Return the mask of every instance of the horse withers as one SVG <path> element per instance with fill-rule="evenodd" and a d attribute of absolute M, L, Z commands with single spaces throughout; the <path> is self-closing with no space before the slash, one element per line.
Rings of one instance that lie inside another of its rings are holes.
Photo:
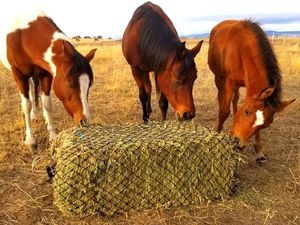
<path fill-rule="evenodd" d="M 232 101 L 233 105 L 234 117 L 231 132 L 233 136 L 237 137 L 241 148 L 244 147 L 250 137 L 255 136 L 255 148 L 257 152 L 257 162 L 262 163 L 267 160 L 261 150 L 262 148 L 260 140 L 260 130 L 269 126 L 273 121 L 274 114 L 281 111 L 295 100 L 285 101 L 281 101 L 281 75 L 277 60 L 267 37 L 258 24 L 248 20 L 237 21 L 233 20 L 228 20 L 220 23 L 213 28 L 210 34 L 208 57 L 208 63 L 211 70 L 215 75 L 215 83 L 218 90 L 219 116 L 217 127 L 218 132 L 222 130 L 224 122 L 228 117 L 230 113 L 230 102 Z M 237 104 L 239 99 L 239 87 L 246 87 L 246 96 L 244 101 L 238 108 Z"/>
<path fill-rule="evenodd" d="M 160 7 L 150 2 L 147 2 L 136 9 L 124 33 L 122 41 L 122 48 L 124 56 L 131 67 L 132 74 L 139 88 L 139 97 L 142 105 L 143 113 L 143 120 L 148 122 L 151 111 L 151 83 L 149 77 L 149 72 L 154 71 L 156 87 L 160 94 L 159 103 L 163 121 L 166 117 L 168 106 L 168 102 L 176 109 L 176 115 L 179 120 L 187 120 L 192 119 L 195 115 L 195 110 L 192 92 L 194 82 L 197 76 L 197 72 L 194 58 L 200 50 L 203 41 L 200 41 L 194 48 L 190 50 L 185 47 L 185 42 L 180 42 L 177 32 L 168 16 L 163 11 Z"/>
<path fill-rule="evenodd" d="M 11 71 L 17 85 L 21 98 L 21 103 L 23 111 L 25 115 L 26 129 L 26 135 L 25 144 L 31 146 L 35 145 L 36 143 L 32 130 L 30 113 L 33 108 L 31 96 L 33 96 L 34 91 L 30 90 L 34 86 L 31 77 L 34 77 L 39 80 L 40 84 L 43 112 L 46 122 L 50 141 L 54 139 L 56 135 L 53 124 L 52 107 L 50 92 L 53 80 L 53 88 L 56 95 L 62 102 L 65 108 L 74 119 L 76 123 L 81 124 L 89 123 L 90 117 L 88 102 L 88 93 L 93 81 L 93 73 L 89 63 L 94 56 L 96 49 L 91 50 L 84 58 L 72 45 L 68 40 L 64 33 L 57 27 L 55 23 L 35 6 L 26 1 L 19 1 L 13 0 L 12 3 L 2 6 L 0 12 L 1 23 L 0 28 L 0 58 L 5 67 Z"/>

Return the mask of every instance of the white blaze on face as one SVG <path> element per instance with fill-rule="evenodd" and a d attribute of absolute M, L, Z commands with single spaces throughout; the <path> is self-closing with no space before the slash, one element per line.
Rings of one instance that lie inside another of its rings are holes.
<path fill-rule="evenodd" d="M 26 1 L 21 0 L 17 1 L 15 0 L 5 1 L 5 4 L 1 4 L 0 13 L 0 52 L 0 60 L 6 68 L 10 70 L 11 67 L 7 59 L 7 42 L 6 42 L 8 34 L 14 32 L 19 29 L 24 29 L 28 28 L 31 22 L 36 20 L 40 16 L 46 16 L 38 7 L 31 3 Z"/>
<path fill-rule="evenodd" d="M 259 110 L 257 110 L 256 115 L 256 119 L 254 124 L 253 127 L 259 126 L 264 124 L 264 118 L 263 111 Z"/>
<path fill-rule="evenodd" d="M 57 31 L 53 34 L 50 45 L 44 54 L 44 60 L 48 63 L 50 67 L 51 73 L 55 78 L 56 75 L 56 66 L 52 60 L 55 55 L 53 51 L 53 46 L 55 41 L 60 40 L 67 40 L 67 37 L 62 33 Z"/>
<path fill-rule="evenodd" d="M 89 88 L 90 82 L 89 76 L 87 74 L 83 74 L 79 76 L 80 93 L 80 98 L 82 103 L 83 109 L 83 114 L 86 118 L 87 120 L 87 124 L 89 124 L 91 118 L 88 105 L 87 96 Z"/>

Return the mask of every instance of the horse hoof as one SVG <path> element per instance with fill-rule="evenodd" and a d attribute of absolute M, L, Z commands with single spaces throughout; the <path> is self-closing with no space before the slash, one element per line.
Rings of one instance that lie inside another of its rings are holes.
<path fill-rule="evenodd" d="M 57 136 L 58 135 L 54 132 L 52 132 L 53 133 L 50 133 L 49 137 L 49 141 L 51 144 L 54 140 L 55 142 L 55 140 Z"/>
<path fill-rule="evenodd" d="M 257 158 L 256 161 L 257 162 L 259 166 L 264 166 L 266 164 L 267 160 L 264 156 Z"/>
<path fill-rule="evenodd" d="M 35 142 L 34 144 L 26 144 L 26 146 L 31 152 L 35 153 L 37 150 L 38 146 Z"/>
<path fill-rule="evenodd" d="M 143 119 L 144 123 L 148 123 L 149 121 L 149 116 L 143 116 Z"/>

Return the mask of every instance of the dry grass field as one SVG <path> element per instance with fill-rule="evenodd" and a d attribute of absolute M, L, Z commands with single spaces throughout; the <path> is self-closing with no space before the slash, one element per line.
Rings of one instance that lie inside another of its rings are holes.
<path fill-rule="evenodd" d="M 158 208 L 142 212 L 134 212 L 109 218 L 98 215 L 83 218 L 63 216 L 53 204 L 52 185 L 48 182 L 45 167 L 50 161 L 49 145 L 47 132 L 41 110 L 38 115 L 38 120 L 33 123 L 34 133 L 38 142 L 38 148 L 36 152 L 31 152 L 23 146 L 23 141 L 25 134 L 23 116 L 20 105 L 20 98 L 10 72 L 6 70 L 0 65 L 0 219 L 0 225 L 29 224 L 47 224 L 56 225 L 78 224 L 82 225 L 93 224 L 97 225 L 128 224 L 162 225 L 169 224 L 185 224 L 189 225 L 204 224 L 300 224 L 300 47 L 296 39 L 287 39 L 284 45 L 282 40 L 275 40 L 274 47 L 282 70 L 284 99 L 296 98 L 297 100 L 283 112 L 278 115 L 271 127 L 262 132 L 265 153 L 268 158 L 267 164 L 263 167 L 258 166 L 254 159 L 253 140 L 243 151 L 245 162 L 239 169 L 239 185 L 237 193 L 230 199 L 216 202 L 206 202 L 200 205 L 181 208 L 169 209 Z M 74 43 L 77 49 L 84 54 L 92 48 L 97 47 L 96 56 L 92 63 L 95 78 L 89 99 L 93 123 L 111 124 L 120 123 L 141 123 L 142 112 L 138 97 L 138 91 L 129 68 L 122 54 L 120 42 L 106 41 L 83 41 Z M 198 77 L 194 86 L 194 96 L 196 108 L 195 122 L 213 127 L 217 117 L 217 110 L 216 89 L 214 85 L 213 76 L 207 65 L 207 57 L 208 43 L 206 39 L 204 46 L 196 59 L 198 70 Z M 54 106 L 54 115 L 57 132 L 75 126 L 72 120 L 67 114 L 57 98 L 53 96 Z M 151 116 L 151 120 L 160 120 L 160 112 L 154 91 L 152 100 L 153 112 Z M 174 111 L 170 108 L 168 119 L 174 120 Z M 194 46 L 197 40 L 187 40 L 188 47 Z M 225 128 L 228 132 L 231 120 L 226 122 Z"/>

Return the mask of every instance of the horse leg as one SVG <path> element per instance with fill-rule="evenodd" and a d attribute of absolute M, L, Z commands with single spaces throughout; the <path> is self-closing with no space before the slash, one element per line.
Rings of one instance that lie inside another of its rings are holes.
<path fill-rule="evenodd" d="M 32 103 L 32 107 L 30 115 L 31 119 L 31 120 L 35 120 L 38 118 L 36 117 L 37 111 L 37 98 L 35 88 L 36 88 L 32 77 L 31 79 L 30 77 L 29 82 L 29 97 Z"/>
<path fill-rule="evenodd" d="M 51 75 L 49 74 L 46 75 L 41 78 L 40 77 L 41 85 L 41 89 L 42 93 L 41 98 L 42 100 L 43 114 L 49 135 L 49 140 L 50 142 L 54 140 L 56 138 L 56 134 L 53 121 L 52 106 L 52 102 L 50 93 L 51 89 L 52 79 L 53 79 Z"/>
<path fill-rule="evenodd" d="M 221 83 L 222 81 L 221 85 L 220 83 L 217 84 L 218 89 L 218 93 L 219 111 L 219 115 L 217 127 L 217 131 L 219 132 L 223 129 L 223 125 L 225 121 L 228 117 L 230 113 L 230 103 L 232 98 L 233 92 L 233 86 L 231 82 L 230 81 L 222 80 Z M 220 82 L 221 81 L 216 81 L 216 83 L 219 82 Z"/>
<path fill-rule="evenodd" d="M 162 93 L 160 93 L 159 104 L 159 105 L 161 112 L 162 116 L 162 120 L 163 122 L 166 118 L 168 107 L 168 101 L 164 94 Z"/>
<path fill-rule="evenodd" d="M 234 90 L 234 93 L 232 101 L 233 106 L 233 110 L 234 114 L 236 113 L 237 109 L 237 105 L 239 98 L 239 89 L 238 88 Z"/>
<path fill-rule="evenodd" d="M 261 165 L 265 163 L 266 162 L 266 158 L 263 153 L 262 151 L 262 147 L 260 135 L 260 131 L 258 131 L 255 135 L 255 142 L 254 147 L 256 151 L 257 155 L 256 156 L 256 160 L 259 165 Z"/>
<path fill-rule="evenodd" d="M 25 119 L 26 131 L 25 130 L 26 136 L 24 144 L 30 147 L 31 148 L 36 146 L 36 142 L 34 137 L 33 135 L 31 121 L 30 115 L 32 107 L 32 103 L 29 97 L 29 84 L 28 77 L 24 77 L 20 70 L 19 70 L 15 67 L 11 67 L 12 73 L 15 80 L 20 93 L 21 99 L 21 107 L 23 111 Z"/>
<path fill-rule="evenodd" d="M 144 88 L 147 96 L 146 107 L 146 112 L 148 116 L 148 121 L 150 116 L 150 115 L 152 111 L 151 102 L 151 96 L 152 88 L 150 79 L 149 74 L 150 73 L 145 73 L 143 79 L 144 77 Z"/>
<path fill-rule="evenodd" d="M 133 76 L 138 86 L 139 90 L 139 98 L 141 102 L 143 111 L 143 118 L 144 122 L 147 122 L 149 119 L 151 111 L 151 84 L 149 78 L 149 73 L 143 73 L 139 68 L 135 67 L 131 67 Z"/>

